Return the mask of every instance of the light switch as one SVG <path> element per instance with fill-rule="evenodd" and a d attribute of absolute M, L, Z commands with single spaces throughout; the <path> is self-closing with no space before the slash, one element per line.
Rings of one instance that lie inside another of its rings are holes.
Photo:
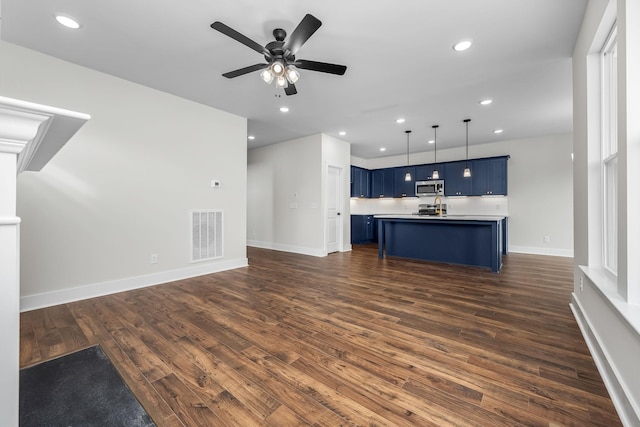
<path fill-rule="evenodd" d="M 211 187 L 214 188 L 220 188 L 221 186 L 221 182 L 218 180 L 212 180 L 211 183 Z"/>

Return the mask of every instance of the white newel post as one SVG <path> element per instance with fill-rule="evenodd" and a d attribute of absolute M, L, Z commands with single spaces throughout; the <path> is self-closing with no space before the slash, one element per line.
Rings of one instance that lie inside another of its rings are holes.
<path fill-rule="evenodd" d="M 16 191 L 17 175 L 26 170 L 38 172 L 90 117 L 84 114 L 8 98 L 0 97 L 0 342 L 3 346 L 0 350 L 0 418 L 4 426 L 17 426 L 19 418 L 19 297 L 19 234 L 20 220 L 16 215 Z"/>

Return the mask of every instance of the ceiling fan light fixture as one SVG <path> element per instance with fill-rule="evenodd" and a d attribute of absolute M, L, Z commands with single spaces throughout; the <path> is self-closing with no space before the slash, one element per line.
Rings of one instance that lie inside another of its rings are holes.
<path fill-rule="evenodd" d="M 271 64 L 270 69 L 273 74 L 278 77 L 283 76 L 285 71 L 285 68 L 282 62 L 278 61 L 275 61 Z"/>
<path fill-rule="evenodd" d="M 276 78 L 276 87 L 283 88 L 287 85 L 287 79 L 283 76 L 279 76 L 277 77 Z"/>
<path fill-rule="evenodd" d="M 295 68 L 291 66 L 287 66 L 286 69 L 286 75 L 287 79 L 290 83 L 295 84 L 298 80 L 300 76 L 300 74 Z"/>
<path fill-rule="evenodd" d="M 265 83 L 269 84 L 274 80 L 274 76 L 269 69 L 265 69 L 260 73 L 260 77 L 262 78 Z"/>

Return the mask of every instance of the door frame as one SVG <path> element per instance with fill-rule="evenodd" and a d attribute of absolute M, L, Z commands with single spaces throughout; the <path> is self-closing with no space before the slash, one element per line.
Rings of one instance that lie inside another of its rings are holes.
<path fill-rule="evenodd" d="M 332 164 L 327 164 L 325 170 L 326 174 L 324 199 L 325 199 L 323 216 L 324 224 L 324 234 L 323 232 L 324 248 L 325 252 L 329 255 L 328 241 L 327 237 L 328 229 L 328 204 L 329 182 L 330 170 L 333 169 L 337 170 L 337 181 L 336 202 L 338 217 L 336 231 L 337 252 L 343 252 L 344 238 L 344 193 L 344 168 L 340 166 Z"/>

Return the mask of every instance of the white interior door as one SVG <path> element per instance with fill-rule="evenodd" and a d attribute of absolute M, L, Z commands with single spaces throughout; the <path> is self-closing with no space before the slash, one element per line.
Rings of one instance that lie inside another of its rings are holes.
<path fill-rule="evenodd" d="M 328 253 L 336 252 L 340 250 L 342 228 L 341 207 L 341 169 L 333 166 L 328 166 L 326 193 L 327 218 L 326 223 L 326 245 Z"/>

